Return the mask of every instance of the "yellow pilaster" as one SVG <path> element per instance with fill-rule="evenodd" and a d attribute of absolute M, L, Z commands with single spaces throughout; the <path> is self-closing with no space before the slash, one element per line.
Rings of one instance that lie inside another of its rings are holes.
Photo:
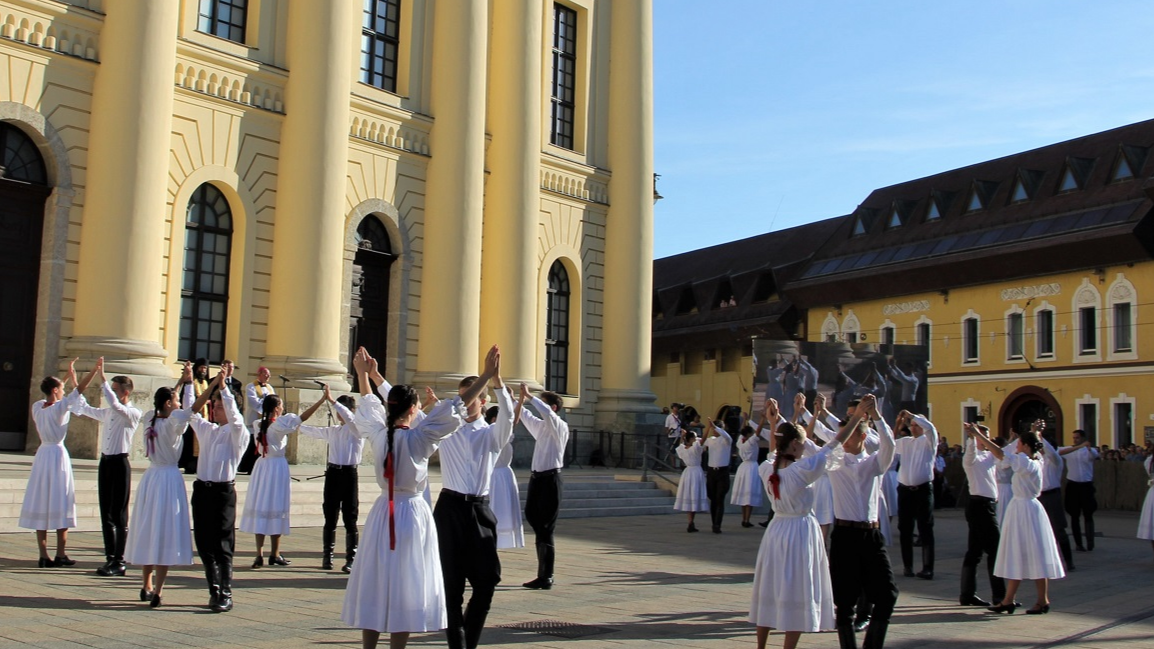
<path fill-rule="evenodd" d="M 493 4 L 493 37 L 491 47 L 488 125 L 491 138 L 488 155 L 490 177 L 487 182 L 484 227 L 483 301 L 485 309 L 481 316 L 481 346 L 500 343 L 503 353 L 503 373 L 513 381 L 539 381 L 537 315 L 541 305 L 538 298 L 537 235 L 540 207 L 539 179 L 541 146 L 542 92 L 542 36 L 543 4 L 540 0 L 507 0 Z"/>
<path fill-rule="evenodd" d="M 605 239 L 604 296 L 602 374 L 597 417 L 600 426 L 626 428 L 646 420 L 643 414 L 657 412 L 649 385 L 651 334 L 648 309 L 652 284 L 653 212 L 653 137 L 652 8 L 650 0 L 611 3 L 608 158 L 612 175 L 608 189 L 610 202 Z"/>
<path fill-rule="evenodd" d="M 424 219 L 424 242 L 422 256 L 420 334 L 416 382 L 456 388 L 455 380 L 478 371 L 481 246 L 484 175 L 487 21 L 487 3 L 459 0 L 438 2 L 434 5 L 431 90 L 430 107 L 434 121 L 430 136 L 432 156 L 428 169 Z"/>
<path fill-rule="evenodd" d="M 77 286 L 74 337 L 67 342 L 67 353 L 89 358 L 105 356 L 107 373 L 164 376 L 171 372 L 162 364 L 166 354 L 158 339 L 161 322 L 161 275 L 163 262 L 169 144 L 173 106 L 179 0 L 120 0 L 107 4 L 100 40 L 101 63 L 95 74 L 87 158 L 98 163 L 88 165 Z M 183 212 L 177 207 L 176 223 L 183 223 Z"/>
<path fill-rule="evenodd" d="M 275 373 L 283 373 L 296 380 L 320 378 L 343 386 L 345 369 L 339 360 L 340 352 L 342 277 L 350 95 L 354 65 L 348 37 L 358 29 L 362 4 L 357 0 L 332 0 L 328 2 L 294 0 L 288 4 L 288 79 L 286 87 L 286 116 L 283 122 L 275 224 L 266 365 Z"/>

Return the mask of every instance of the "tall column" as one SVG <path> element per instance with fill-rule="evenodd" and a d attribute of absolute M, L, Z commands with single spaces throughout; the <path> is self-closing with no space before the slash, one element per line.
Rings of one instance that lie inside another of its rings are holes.
<path fill-rule="evenodd" d="M 484 223 L 484 244 L 481 335 L 482 347 L 496 342 L 503 348 L 502 371 L 512 382 L 537 381 L 539 349 L 543 349 L 537 330 L 537 315 L 540 307 L 538 279 L 537 240 L 540 206 L 539 175 L 541 150 L 542 88 L 542 35 L 543 3 L 539 0 L 504 0 L 493 4 L 493 34 L 490 58 L 491 76 L 488 103 L 489 148 Z"/>
<path fill-rule="evenodd" d="M 432 152 L 427 174 L 421 265 L 421 304 L 416 383 L 455 389 L 457 379 L 478 372 L 482 216 L 484 185 L 485 109 L 486 90 L 487 2 L 468 0 L 440 0 L 434 5 L 430 107 L 434 122 L 429 139 Z"/>
<path fill-rule="evenodd" d="M 348 149 L 349 107 L 354 61 L 349 39 L 358 33 L 362 4 L 357 0 L 333 0 L 329 2 L 293 0 L 288 4 L 286 114 L 282 129 L 273 252 L 266 364 L 274 374 L 284 374 L 300 386 L 308 379 L 323 379 L 337 386 L 345 386 L 346 369 L 340 361 L 342 279 Z"/>
<path fill-rule="evenodd" d="M 656 413 L 655 396 L 649 389 L 651 346 L 650 310 L 652 285 L 653 210 L 653 85 L 652 62 L 652 8 L 650 0 L 611 3 L 608 153 L 611 175 L 605 245 L 602 375 L 596 421 L 607 429 L 633 429 Z"/>
<path fill-rule="evenodd" d="M 67 353 L 87 358 L 106 357 L 106 373 L 168 377 L 172 372 L 163 364 L 166 353 L 160 342 L 165 221 L 167 193 L 179 0 L 120 0 L 107 4 L 100 39 L 102 60 L 95 75 L 87 159 L 87 175 L 77 283 L 74 335 L 66 344 Z"/>

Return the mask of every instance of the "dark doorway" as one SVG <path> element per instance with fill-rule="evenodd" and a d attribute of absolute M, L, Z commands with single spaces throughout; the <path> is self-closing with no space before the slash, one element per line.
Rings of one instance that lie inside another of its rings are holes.
<path fill-rule="evenodd" d="M 29 388 L 34 381 L 32 364 L 34 346 L 40 258 L 45 202 L 50 193 L 43 161 L 36 146 L 28 136 L 12 125 L 0 123 L 0 433 L 27 433 Z"/>
<path fill-rule="evenodd" d="M 999 415 L 999 422 L 1001 426 L 1001 434 L 1008 435 L 1010 429 L 1020 432 L 1028 431 L 1032 422 L 1038 419 L 1045 420 L 1046 428 L 1043 434 L 1055 447 L 1063 445 L 1064 438 L 1062 410 L 1056 400 L 1046 389 L 1034 386 L 1025 386 L 1012 391 L 1005 401 Z"/>
<path fill-rule="evenodd" d="M 349 321 L 348 371 L 352 376 L 353 391 L 359 391 L 358 379 L 352 365 L 352 360 L 357 349 L 363 346 L 380 361 L 384 361 L 387 352 L 388 332 L 390 268 L 397 257 L 392 251 L 388 232 L 378 217 L 371 215 L 364 218 L 357 227 L 356 236 L 357 251 L 354 258 L 352 270 Z"/>

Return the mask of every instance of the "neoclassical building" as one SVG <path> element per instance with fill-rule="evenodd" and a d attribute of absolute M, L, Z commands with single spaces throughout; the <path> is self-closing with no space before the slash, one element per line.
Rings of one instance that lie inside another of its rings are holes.
<path fill-rule="evenodd" d="M 73 0 L 0 0 L 0 236 L 0 351 L 0 425 L 6 447 L 36 447 L 26 410 L 43 375 L 58 374 L 72 356 L 84 367 L 103 355 L 109 372 L 131 375 L 143 404 L 156 386 L 173 382 L 184 359 L 235 360 L 245 382 L 266 364 L 291 405 L 316 399 L 315 379 L 349 389 L 350 351 L 363 344 L 382 360 L 388 377 L 451 391 L 460 377 L 474 373 L 488 344 L 502 345 L 505 378 L 565 393 L 574 428 L 629 429 L 655 412 L 649 385 L 649 324 L 645 307 L 651 282 L 653 189 L 652 20 L 650 1 L 562 0 Z M 94 454 L 99 431 L 76 422 L 69 446 L 77 453 Z"/>

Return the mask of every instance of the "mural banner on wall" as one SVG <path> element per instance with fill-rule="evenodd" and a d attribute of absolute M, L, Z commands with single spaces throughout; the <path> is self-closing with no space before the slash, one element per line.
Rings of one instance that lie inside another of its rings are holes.
<path fill-rule="evenodd" d="M 927 371 L 928 349 L 920 345 L 887 345 L 871 343 L 844 343 L 754 339 L 753 344 L 754 385 L 751 408 L 754 420 L 760 420 L 766 398 L 771 397 L 778 401 L 783 416 L 788 420 L 793 417 L 793 401 L 799 392 L 806 396 L 806 407 L 812 411 L 813 398 L 819 393 L 825 396 L 828 410 L 840 418 L 845 419 L 848 402 L 870 393 L 877 396 L 883 416 L 892 427 L 895 415 L 904 409 L 919 414 L 927 414 Z"/>

